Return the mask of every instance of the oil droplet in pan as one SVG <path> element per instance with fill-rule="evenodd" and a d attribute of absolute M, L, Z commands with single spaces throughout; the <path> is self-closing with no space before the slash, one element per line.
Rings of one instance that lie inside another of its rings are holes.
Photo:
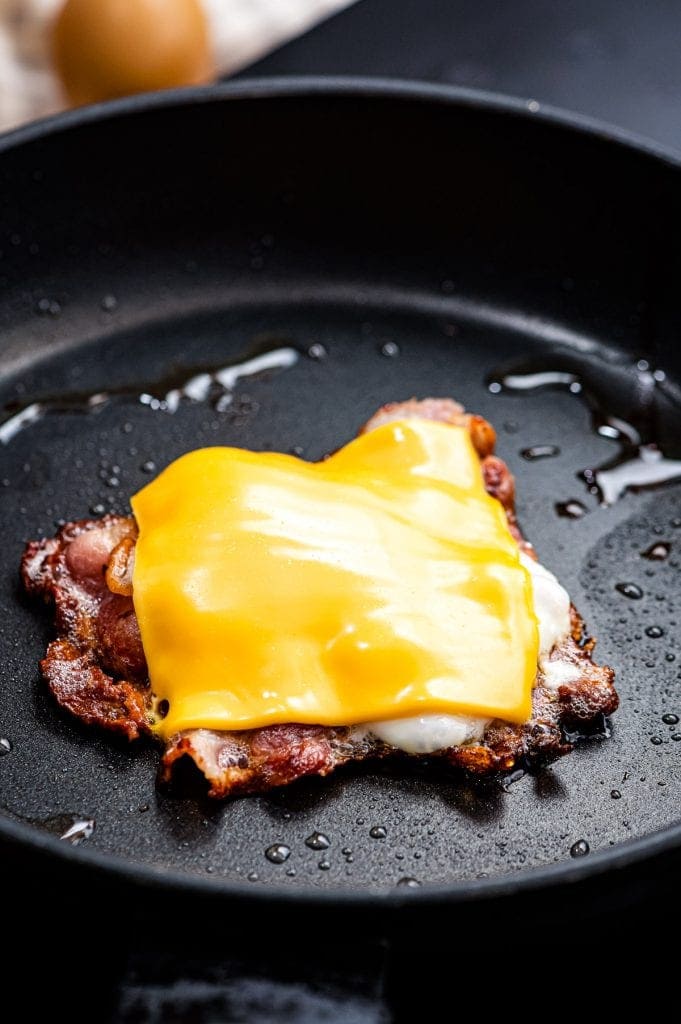
<path fill-rule="evenodd" d="M 406 877 L 406 876 L 399 879 L 397 883 L 397 887 L 401 888 L 412 889 L 421 888 L 421 883 L 418 879 L 411 877 Z"/>
<path fill-rule="evenodd" d="M 327 354 L 327 350 L 323 344 L 319 343 L 314 343 L 308 347 L 307 353 L 308 357 L 313 360 L 320 361 L 326 358 Z"/>
<path fill-rule="evenodd" d="M 135 400 L 152 410 L 172 414 L 176 412 L 182 402 L 202 402 L 214 398 L 221 412 L 230 406 L 236 388 L 240 381 L 292 367 L 299 359 L 299 351 L 288 345 L 265 349 L 259 348 L 253 354 L 233 363 L 204 369 L 199 372 L 185 370 L 181 374 L 159 380 L 123 386 L 93 393 L 79 392 L 40 397 L 27 401 L 8 403 L 3 410 L 5 415 L 0 424 L 0 444 L 7 445 L 20 433 L 48 415 L 56 413 L 96 413 L 115 400 Z"/>
<path fill-rule="evenodd" d="M 572 519 L 581 519 L 589 511 L 583 503 L 575 499 L 571 499 L 567 501 L 555 503 L 554 507 L 556 512 L 560 517 Z"/>
<path fill-rule="evenodd" d="M 326 835 L 320 832 L 315 831 L 305 839 L 305 844 L 311 849 L 318 851 L 328 849 L 330 845 L 330 841 Z"/>
<path fill-rule="evenodd" d="M 93 835 L 95 828 L 95 819 L 76 819 L 60 836 L 61 840 L 69 842 L 71 845 L 78 846 Z"/>
<path fill-rule="evenodd" d="M 681 479 L 681 460 L 666 459 L 656 445 L 639 445 L 637 455 L 625 455 L 615 463 L 605 468 L 585 470 L 583 474 L 587 484 L 595 484 L 605 505 L 612 505 L 628 490 L 638 490 Z"/>
<path fill-rule="evenodd" d="M 640 600 L 643 596 L 643 591 L 637 584 L 630 582 L 620 582 L 615 585 L 615 589 L 629 599 Z"/>
<path fill-rule="evenodd" d="M 504 389 L 512 391 L 530 391 L 553 386 L 567 387 L 572 391 L 578 393 L 582 388 L 578 377 L 575 373 L 556 370 L 545 370 L 536 372 L 508 373 L 500 375 L 500 379 L 490 379 L 488 383 L 489 390 L 493 393 L 499 393 Z M 492 378 L 497 376 L 493 373 Z"/>
<path fill-rule="evenodd" d="M 289 858 L 291 851 L 289 847 L 284 844 L 279 843 L 271 846 L 266 849 L 265 854 L 266 858 L 272 863 L 277 864 L 282 864 Z"/>
<path fill-rule="evenodd" d="M 576 858 L 582 857 L 586 855 L 590 852 L 590 847 L 587 841 L 583 839 L 580 839 L 573 844 L 570 850 L 571 857 Z"/>
<path fill-rule="evenodd" d="M 667 458 L 663 452 L 665 444 L 678 447 L 681 430 L 681 393 L 666 377 L 664 371 L 652 370 L 645 359 L 632 364 L 623 359 L 608 360 L 593 353 L 582 354 L 564 347 L 498 370 L 488 378 L 489 391 L 494 394 L 505 392 L 524 394 L 547 388 L 559 388 L 579 396 L 590 411 L 594 433 L 620 444 L 620 451 L 616 458 L 598 467 L 589 467 L 581 474 L 590 492 L 599 494 L 603 505 L 614 504 L 628 490 L 638 490 L 681 479 L 681 458 Z"/>
<path fill-rule="evenodd" d="M 656 561 L 663 561 L 667 559 L 671 551 L 671 544 L 665 541 L 653 543 L 651 546 L 641 553 L 641 556 L 649 560 Z"/>
<path fill-rule="evenodd" d="M 520 454 L 526 461 L 535 461 L 540 459 L 554 457 L 560 455 L 560 447 L 550 444 L 543 444 L 541 445 L 535 445 L 521 450 Z"/>
<path fill-rule="evenodd" d="M 90 839 L 94 832 L 96 824 L 95 819 L 73 814 L 59 814 L 46 818 L 33 819 L 25 818 L 29 823 L 40 827 L 76 847 L 86 840 Z"/>
<path fill-rule="evenodd" d="M 396 358 L 400 353 L 400 349 L 397 343 L 392 341 L 386 341 L 381 347 L 380 352 L 384 357 L 391 358 Z"/>

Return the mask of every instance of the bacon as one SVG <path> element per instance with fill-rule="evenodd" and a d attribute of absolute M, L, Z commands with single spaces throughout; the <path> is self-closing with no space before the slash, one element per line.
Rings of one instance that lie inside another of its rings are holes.
<path fill-rule="evenodd" d="M 375 413 L 360 430 L 360 434 L 366 433 L 382 425 L 400 419 L 423 419 L 446 423 L 455 426 L 465 427 L 469 430 L 472 442 L 481 460 L 493 452 L 496 441 L 496 433 L 491 424 L 480 415 L 467 413 L 462 405 L 450 398 L 427 398 L 423 400 L 413 398 L 403 402 L 386 404 Z"/>
<path fill-rule="evenodd" d="M 133 518 L 108 515 L 98 520 L 84 520 L 68 523 L 52 538 L 29 542 L 24 553 L 21 570 L 24 587 L 31 594 L 53 604 L 58 638 L 50 643 L 40 668 L 51 692 L 60 705 L 85 722 L 124 734 L 131 740 L 150 731 L 150 696 L 145 659 L 132 599 L 111 592 L 106 583 L 112 554 L 125 542 L 133 545 L 138 532 Z"/>
<path fill-rule="evenodd" d="M 94 724 L 134 739 L 153 732 L 154 702 L 132 596 L 132 579 L 137 526 L 131 517 L 108 516 L 68 523 L 52 538 L 28 543 L 22 561 L 22 577 L 26 591 L 54 605 L 57 638 L 50 644 L 41 665 L 42 674 L 59 705 L 88 724 Z M 190 758 L 208 782 L 210 796 L 221 798 L 242 793 L 263 792 L 309 775 L 325 776 L 343 764 L 377 758 L 409 756 L 385 744 L 360 727 L 332 728 L 292 723 L 234 732 L 193 729 L 170 738 L 162 755 L 160 778 L 168 782 L 180 760 Z M 479 777 L 552 760 L 572 750 L 575 732 L 593 729 L 618 707 L 613 671 L 592 662 L 593 640 L 583 642 L 583 621 L 573 606 L 570 634 L 551 654 L 580 668 L 578 679 L 551 690 L 539 671 L 533 695 L 532 718 L 521 726 L 497 720 L 490 724 L 481 743 L 470 742 L 429 756 Z M 362 433 L 394 419 L 420 417 L 466 427 L 481 461 L 486 488 L 504 506 L 512 534 L 523 549 L 534 558 L 533 548 L 523 537 L 516 521 L 514 480 L 505 463 L 493 454 L 496 432 L 484 418 L 469 414 L 452 399 L 430 399 L 391 403 L 381 408 L 362 429 Z"/>

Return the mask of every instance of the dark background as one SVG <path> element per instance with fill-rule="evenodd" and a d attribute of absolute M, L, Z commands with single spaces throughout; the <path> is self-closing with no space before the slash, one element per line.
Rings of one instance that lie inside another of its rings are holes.
<path fill-rule="evenodd" d="M 675 0 L 362 0 L 352 7 L 241 73 L 241 77 L 303 74 L 380 76 L 448 83 L 507 94 L 576 111 L 651 138 L 681 150 L 681 5 Z"/>
<path fill-rule="evenodd" d="M 226 920 L 221 943 L 211 927 L 209 942 L 198 910 L 195 928 L 173 932 L 171 905 L 155 926 L 132 934 L 126 926 L 128 908 L 83 891 L 68 919 L 47 900 L 29 902 L 15 950 L 18 969 L 34 964 L 39 981 L 23 994 L 29 1007 L 44 998 L 54 1010 L 75 1019 L 259 1024 L 263 1022 L 362 1024 L 392 1020 L 413 1020 L 440 996 L 450 999 L 452 1017 L 460 1007 L 456 978 L 466 989 L 465 970 L 495 958 L 495 981 L 510 967 L 524 990 L 532 970 L 519 962 L 559 938 L 523 935 L 522 921 L 509 922 L 507 935 L 492 937 L 486 949 L 470 948 L 453 921 L 451 935 L 434 942 L 432 936 L 414 936 L 406 947 L 365 941 L 360 931 L 349 938 L 334 934 L 332 922 L 320 919 L 304 941 L 287 942 L 288 935 L 252 934 L 241 910 L 238 921 Z M 364 0 L 239 75 L 243 77 L 304 74 L 356 75 L 419 79 L 505 93 L 587 114 L 681 150 L 681 4 L 669 0 L 604 0 L 600 2 L 533 0 Z M 672 909 L 668 905 L 634 918 L 625 910 L 603 913 L 601 941 L 648 942 Z M 583 952 L 587 943 L 581 922 L 560 920 L 555 929 Z"/>

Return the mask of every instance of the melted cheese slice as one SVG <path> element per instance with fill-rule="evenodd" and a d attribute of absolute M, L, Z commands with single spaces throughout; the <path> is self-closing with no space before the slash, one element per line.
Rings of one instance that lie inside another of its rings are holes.
<path fill-rule="evenodd" d="M 154 694 L 169 704 L 168 714 L 156 727 L 163 737 L 187 728 L 243 729 L 290 722 L 342 725 L 432 713 L 468 714 L 519 722 L 529 719 L 538 655 L 538 632 L 529 573 L 522 565 L 501 505 L 485 492 L 479 460 L 465 429 L 421 420 L 392 422 L 360 437 L 323 462 L 312 464 L 288 455 L 214 447 L 183 455 L 131 500 L 139 528 L 133 580 L 134 601 Z"/>

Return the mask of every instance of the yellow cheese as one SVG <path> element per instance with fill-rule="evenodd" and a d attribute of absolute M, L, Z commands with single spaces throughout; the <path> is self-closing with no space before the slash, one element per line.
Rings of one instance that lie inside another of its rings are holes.
<path fill-rule="evenodd" d="M 170 706 L 157 728 L 162 737 L 187 728 L 243 729 L 288 722 L 342 725 L 428 713 L 464 713 L 519 722 L 529 719 L 539 650 L 530 576 L 521 563 L 501 505 L 486 493 L 479 461 L 466 430 L 423 420 L 391 422 L 353 441 L 322 463 L 312 464 L 288 455 L 219 447 L 197 450 L 178 459 L 132 499 L 139 530 L 133 579 L 134 601 L 154 694 Z"/>

